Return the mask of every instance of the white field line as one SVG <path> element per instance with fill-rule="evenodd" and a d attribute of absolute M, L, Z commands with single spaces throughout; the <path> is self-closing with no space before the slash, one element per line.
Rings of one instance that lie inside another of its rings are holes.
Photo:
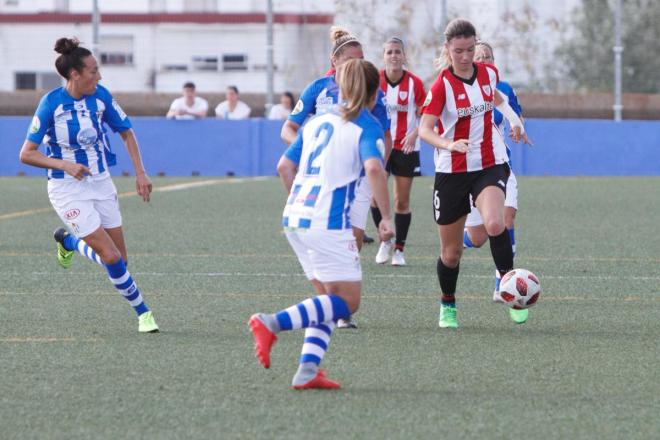
<path fill-rule="evenodd" d="M 660 291 L 653 295 L 632 294 L 621 297 L 605 298 L 593 293 L 585 293 L 578 295 L 543 295 L 543 302 L 591 302 L 595 301 L 604 302 L 637 302 L 660 301 Z M 247 292 L 242 293 L 232 292 L 187 292 L 186 296 L 197 297 L 215 297 L 285 299 L 297 299 L 309 297 L 310 291 L 305 292 L 292 292 L 288 293 L 274 292 L 259 293 Z M 109 290 L 104 291 L 64 292 L 16 292 L 12 291 L 0 292 L 0 297 L 19 296 L 42 296 L 81 297 L 100 296 L 117 297 L 119 293 Z M 438 292 L 419 294 L 410 293 L 398 294 L 363 294 L 361 299 L 374 300 L 399 300 L 434 301 L 438 299 Z M 480 301 L 491 302 L 491 294 L 461 293 L 458 294 L 461 300 Z M 149 291 L 147 297 L 171 297 L 176 294 L 165 292 Z"/>
<path fill-rule="evenodd" d="M 170 276 L 193 277 L 224 277 L 229 278 L 233 277 L 258 278 L 299 278 L 304 277 L 304 274 L 297 273 L 237 272 L 132 272 L 134 276 L 159 277 Z M 610 275 L 543 275 L 541 279 L 564 280 L 608 280 L 660 281 L 660 276 Z M 53 272 L 35 271 L 30 272 L 0 272 L 0 276 L 42 276 L 46 277 L 59 276 L 79 276 L 83 277 L 92 276 L 101 276 L 100 272 L 79 272 L 57 271 Z M 405 279 L 416 279 L 434 277 L 433 273 L 425 274 L 411 274 L 393 273 L 391 274 L 366 274 L 364 278 Z M 494 275 L 485 275 L 462 274 L 459 276 L 463 278 L 484 279 L 492 279 Z"/>
<path fill-rule="evenodd" d="M 267 177 L 255 177 L 253 178 L 212 179 L 169 185 L 161 187 L 157 187 L 153 189 L 153 193 L 160 192 L 168 192 L 221 184 L 233 184 L 256 181 L 262 181 L 268 179 Z M 14 212 L 0 215 L 0 221 L 28 216 L 52 211 L 52 207 L 48 207 Z M 138 194 L 134 191 L 119 193 L 119 198 L 133 197 Z"/>

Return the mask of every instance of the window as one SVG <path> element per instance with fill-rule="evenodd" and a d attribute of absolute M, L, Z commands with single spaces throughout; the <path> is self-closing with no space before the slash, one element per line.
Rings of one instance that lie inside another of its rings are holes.
<path fill-rule="evenodd" d="M 196 56 L 192 58 L 192 64 L 193 70 L 212 71 L 218 71 L 218 57 L 208 57 Z"/>
<path fill-rule="evenodd" d="M 166 64 L 162 66 L 162 70 L 167 71 L 188 71 L 188 66 L 184 64 Z"/>
<path fill-rule="evenodd" d="M 17 72 L 15 75 L 15 90 L 36 90 L 36 72 Z"/>
<path fill-rule="evenodd" d="M 50 90 L 62 86 L 62 79 L 58 74 L 50 72 L 15 72 L 15 90 Z"/>
<path fill-rule="evenodd" d="M 248 71 L 247 55 L 243 54 L 226 54 L 222 56 L 223 64 L 223 71 Z"/>
<path fill-rule="evenodd" d="M 133 66 L 133 36 L 119 35 L 107 35 L 100 37 L 100 60 L 102 65 L 125 66 Z"/>

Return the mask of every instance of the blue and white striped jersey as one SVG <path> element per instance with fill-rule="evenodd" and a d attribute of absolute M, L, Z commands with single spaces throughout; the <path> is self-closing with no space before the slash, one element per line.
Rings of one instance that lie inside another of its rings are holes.
<path fill-rule="evenodd" d="M 45 143 L 47 156 L 85 165 L 89 168 L 93 177 L 104 178 L 108 176 L 108 165 L 114 165 L 114 156 L 111 151 L 104 124 L 108 124 L 114 132 L 122 132 L 132 127 L 129 119 L 107 89 L 98 84 L 95 93 L 77 100 L 70 96 L 64 87 L 57 88 L 44 96 L 41 100 L 27 134 L 27 140 L 38 144 Z M 61 170 L 48 169 L 48 179 L 75 179 Z"/>
<path fill-rule="evenodd" d="M 310 115 L 318 115 L 332 110 L 334 106 L 340 102 L 339 89 L 334 76 L 326 76 L 316 80 L 306 87 L 302 93 L 299 100 L 287 119 L 301 126 Z M 384 131 L 390 130 L 390 118 L 384 93 L 379 89 L 375 105 L 371 112 L 380 123 Z"/>
<path fill-rule="evenodd" d="M 346 121 L 339 112 L 331 111 L 310 119 L 299 133 L 297 139 L 285 152 L 285 156 L 298 165 L 298 171 L 294 180 L 283 214 L 283 226 L 287 228 L 340 230 L 351 228 L 349 217 L 350 207 L 355 195 L 355 187 L 363 169 L 363 162 L 374 157 L 383 161 L 384 149 L 384 132 L 380 124 L 367 110 L 363 110 L 359 116 L 351 121 Z"/>
<path fill-rule="evenodd" d="M 518 101 L 516 93 L 510 84 L 504 81 L 499 81 L 496 86 L 496 87 L 508 100 L 510 106 L 519 117 L 522 117 L 522 109 Z M 504 139 L 505 137 L 504 133 L 506 129 L 504 116 L 496 108 L 493 113 L 494 117 L 493 122 L 500 130 Z M 506 144 L 507 153 L 509 160 L 509 164 L 511 167 L 511 152 L 510 147 Z"/>

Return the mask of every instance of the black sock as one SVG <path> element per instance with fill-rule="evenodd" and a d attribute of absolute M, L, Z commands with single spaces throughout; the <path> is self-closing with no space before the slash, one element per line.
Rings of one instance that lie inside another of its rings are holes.
<path fill-rule="evenodd" d="M 444 305 L 455 306 L 455 294 L 460 264 L 454 268 L 450 268 L 444 265 L 440 257 L 437 261 L 437 273 L 442 293 L 441 302 Z"/>
<path fill-rule="evenodd" d="M 380 211 L 378 207 L 371 206 L 371 212 L 374 223 L 376 227 L 377 229 L 382 219 L 382 216 Z"/>
<path fill-rule="evenodd" d="M 412 214 L 410 213 L 405 214 L 395 213 L 395 219 L 394 217 L 396 240 L 395 245 L 395 249 L 403 251 L 407 237 L 408 232 L 411 222 L 411 218 Z"/>
<path fill-rule="evenodd" d="M 501 275 L 503 275 L 513 269 L 514 261 L 512 248 L 509 234 L 506 228 L 499 236 L 489 236 L 490 248 L 496 268 Z"/>

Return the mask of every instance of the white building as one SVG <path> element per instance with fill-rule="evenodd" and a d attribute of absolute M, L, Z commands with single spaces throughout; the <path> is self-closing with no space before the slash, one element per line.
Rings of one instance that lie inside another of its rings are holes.
<path fill-rule="evenodd" d="M 266 45 L 266 0 L 98 0 L 101 15 L 99 54 L 105 83 L 114 91 L 133 91 L 178 92 L 185 81 L 193 80 L 200 91 L 221 91 L 229 84 L 237 85 L 240 91 L 262 93 L 266 91 L 267 50 Z M 274 37 L 274 91 L 291 90 L 298 94 L 307 83 L 327 70 L 330 47 L 328 31 L 332 23 L 344 25 L 362 40 L 366 58 L 382 66 L 382 42 L 387 36 L 396 35 L 406 39 L 411 69 L 430 83 L 434 75 L 433 62 L 443 41 L 441 25 L 442 0 L 273 0 L 275 14 Z M 579 0 L 446 0 L 449 19 L 459 16 L 473 21 L 481 37 L 494 45 L 497 64 L 503 77 L 517 86 L 527 86 L 537 89 L 547 88 L 559 69 L 553 62 L 554 49 L 562 42 L 568 22 Z M 61 83 L 54 69 L 55 53 L 52 49 L 56 39 L 63 36 L 76 36 L 92 49 L 91 0 L 0 0 L 0 60 L 4 68 L 0 70 L 0 90 L 7 91 L 24 88 L 50 88 Z"/>
<path fill-rule="evenodd" d="M 195 82 L 199 91 L 223 91 L 227 85 L 236 85 L 241 92 L 266 92 L 267 43 L 266 0 L 248 0 L 99 0 L 101 15 L 98 55 L 102 65 L 103 82 L 113 91 L 134 92 L 152 91 L 161 92 L 179 91 L 183 83 L 191 80 Z M 53 66 L 57 54 L 53 51 L 54 41 L 63 36 L 76 36 L 92 50 L 91 0 L 0 0 L 0 57 L 3 67 L 0 71 L 0 90 L 29 89 L 48 89 L 61 84 Z M 320 2 L 274 0 L 274 88 L 276 92 L 287 90 L 299 91 L 311 80 L 327 70 L 330 47 L 328 30 L 333 21 L 333 5 Z"/>

